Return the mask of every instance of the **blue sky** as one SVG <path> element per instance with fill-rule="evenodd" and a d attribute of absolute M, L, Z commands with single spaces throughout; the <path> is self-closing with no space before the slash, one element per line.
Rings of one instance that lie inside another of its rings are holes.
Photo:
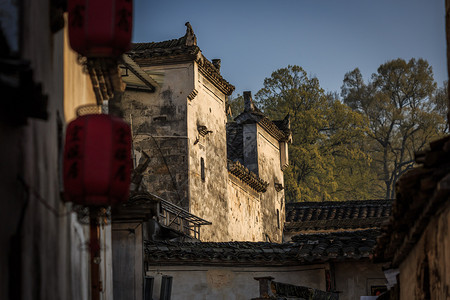
<path fill-rule="evenodd" d="M 147 42 L 167 40 L 183 36 L 185 32 L 185 21 L 190 22 L 197 37 L 198 45 L 208 59 L 218 58 L 222 60 L 221 74 L 237 88 L 235 94 L 248 90 L 256 93 L 263 85 L 263 80 L 277 69 L 292 65 L 300 65 L 311 76 L 316 76 L 325 90 L 331 92 L 339 92 L 345 73 L 359 67 L 366 81 L 375 72 L 380 64 L 392 59 L 424 58 L 432 65 L 435 79 L 439 86 L 447 79 L 444 0 L 308 0 L 248 1 L 165 0 L 159 1 L 135 0 L 134 29 L 133 42 Z"/>

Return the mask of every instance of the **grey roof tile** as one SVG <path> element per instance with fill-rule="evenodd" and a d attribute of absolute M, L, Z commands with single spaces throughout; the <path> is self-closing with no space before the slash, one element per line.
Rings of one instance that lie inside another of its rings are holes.
<path fill-rule="evenodd" d="M 182 262 L 193 264 L 239 264 L 254 265 L 263 262 L 276 265 L 289 265 L 324 262 L 330 260 L 356 260 L 369 257 L 375 245 L 374 241 L 380 231 L 371 229 L 347 232 L 312 234 L 301 234 L 293 237 L 293 242 L 283 244 L 260 242 L 239 242 L 217 243 L 207 242 L 195 243 L 189 242 L 145 241 L 145 253 L 146 261 L 151 264 L 178 264 Z"/>
<path fill-rule="evenodd" d="M 359 200 L 357 201 L 348 201 L 306 202 L 290 203 L 286 204 L 286 218 L 285 231 L 290 232 L 301 232 L 311 230 L 347 229 L 356 228 L 362 229 L 367 228 L 379 228 L 383 222 L 387 220 L 391 212 L 392 200 Z"/>

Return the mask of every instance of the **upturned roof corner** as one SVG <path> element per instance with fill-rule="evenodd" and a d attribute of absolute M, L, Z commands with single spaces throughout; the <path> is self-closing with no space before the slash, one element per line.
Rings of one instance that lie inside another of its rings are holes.
<path fill-rule="evenodd" d="M 197 39 L 192 27 L 189 22 L 187 22 L 185 23 L 186 29 L 186 33 L 184 37 L 185 39 L 185 45 L 188 46 L 197 46 Z"/>

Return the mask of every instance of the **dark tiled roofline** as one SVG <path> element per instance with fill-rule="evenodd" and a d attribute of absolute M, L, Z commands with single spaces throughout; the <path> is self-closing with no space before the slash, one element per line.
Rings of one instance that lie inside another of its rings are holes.
<path fill-rule="evenodd" d="M 162 49 L 175 48 L 180 48 L 186 47 L 186 36 L 183 36 L 183 37 L 176 39 L 169 40 L 160 42 L 155 42 L 133 43 L 132 45 L 131 52 L 146 51 L 153 49 L 151 50 L 161 49 L 161 51 L 165 51 Z"/>
<path fill-rule="evenodd" d="M 145 259 L 151 265 L 178 265 L 182 264 L 189 265 L 249 265 L 280 266 L 314 264 L 330 261 L 339 261 L 369 259 L 376 242 L 376 238 L 379 234 L 379 230 L 363 230 L 359 231 L 308 235 L 304 234 L 294 237 L 294 242 L 281 244 L 262 242 L 226 242 L 220 243 L 210 242 L 188 243 L 190 242 L 145 241 Z"/>
<path fill-rule="evenodd" d="M 304 233 L 297 235 L 292 238 L 295 242 L 301 241 L 306 239 L 310 240 L 313 239 L 317 239 L 320 237 L 325 237 L 327 236 L 335 238 L 342 238 L 352 236 L 350 237 L 357 236 L 361 236 L 365 238 L 368 236 L 377 236 L 373 234 L 380 232 L 379 231 L 381 230 L 377 229 L 361 229 L 363 230 L 353 231 L 342 231 L 331 233 L 314 233 L 312 234 Z"/>
<path fill-rule="evenodd" d="M 359 200 L 337 201 L 333 201 L 311 202 L 296 202 L 286 203 L 286 207 L 290 206 L 291 207 L 340 207 L 344 206 L 348 207 L 361 206 L 381 206 L 379 205 L 387 206 L 391 206 L 393 201 L 394 200 L 388 199 L 375 199 L 373 200 Z"/>
<path fill-rule="evenodd" d="M 189 25 L 186 24 L 187 28 L 186 34 L 183 37 L 166 41 L 147 43 L 134 43 L 131 50 L 128 54 L 136 63 L 142 66 L 160 65 L 170 63 L 179 63 L 187 61 L 193 61 L 197 62 L 199 72 L 209 80 L 221 91 L 227 96 L 231 95 L 235 88 L 233 85 L 232 85 L 222 77 L 219 71 L 206 57 L 201 54 L 201 49 L 197 46 L 195 35 Z"/>
<path fill-rule="evenodd" d="M 244 112 L 239 115 L 234 119 L 240 124 L 256 123 L 259 125 L 278 141 L 285 142 L 290 141 L 291 137 L 290 131 L 283 131 L 273 122 L 262 113 L 259 110 L 254 112 Z"/>
<path fill-rule="evenodd" d="M 253 189 L 258 192 L 262 192 L 262 193 L 266 192 L 268 187 L 269 183 L 265 181 L 260 178 L 254 173 L 249 170 L 237 161 L 235 162 L 228 160 L 227 163 L 228 172 L 240 179 L 244 183 Z"/>
<path fill-rule="evenodd" d="M 196 62 L 197 62 L 200 73 L 207 78 L 218 88 L 226 95 L 229 96 L 232 94 L 235 89 L 235 87 L 223 78 L 216 68 L 214 66 L 207 58 L 202 55 L 201 54 L 201 58 L 197 59 Z"/>
<path fill-rule="evenodd" d="M 384 217 L 385 218 L 377 218 L 357 219 L 335 220 L 320 220 L 314 221 L 292 222 L 285 222 L 284 232 L 301 232 L 311 230 L 331 230 L 348 229 L 377 228 L 381 228 L 382 224 L 388 219 Z"/>
<path fill-rule="evenodd" d="M 279 142 L 287 142 L 291 141 L 292 137 L 290 126 L 290 116 L 288 113 L 283 120 L 272 121 L 268 118 L 257 107 L 254 102 L 250 91 L 244 91 L 243 95 L 244 99 L 244 111 L 240 114 L 234 119 L 238 124 L 248 124 L 257 123 L 267 132 Z"/>
<path fill-rule="evenodd" d="M 285 208 L 286 214 L 285 232 L 301 232 L 311 230 L 333 230 L 341 228 L 346 229 L 380 228 L 383 222 L 387 221 L 391 212 L 392 200 L 363 200 L 341 201 L 313 202 L 309 202 L 287 203 Z"/>
<path fill-rule="evenodd" d="M 290 137 L 290 133 L 291 132 L 287 133 L 281 130 L 280 129 L 277 125 L 268 118 L 264 116 L 258 123 L 263 128 L 276 139 L 279 141 L 285 142 L 289 141 Z"/>

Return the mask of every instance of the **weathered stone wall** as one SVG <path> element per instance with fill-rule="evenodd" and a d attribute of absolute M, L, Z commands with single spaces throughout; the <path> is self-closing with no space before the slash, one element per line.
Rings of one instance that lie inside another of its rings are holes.
<path fill-rule="evenodd" d="M 361 296 L 371 296 L 371 286 L 382 286 L 386 284 L 384 273 L 383 273 L 381 264 L 374 264 L 369 261 L 355 261 L 353 262 L 339 262 L 334 264 L 336 290 L 343 292 L 339 294 L 339 300 L 349 300 L 360 299 Z"/>
<path fill-rule="evenodd" d="M 187 98 L 193 89 L 193 63 L 188 63 L 164 67 L 147 67 L 143 69 L 155 77 L 160 85 L 154 93 L 142 90 L 127 89 L 119 106 L 122 111 L 125 120 L 132 124 L 134 152 L 136 164 L 145 160 L 144 152 L 150 156 L 150 162 L 143 174 L 143 187 L 152 193 L 187 209 L 189 208 L 188 196 L 189 190 L 188 171 L 189 165 L 188 144 L 194 142 L 189 140 L 187 132 Z"/>
<path fill-rule="evenodd" d="M 226 148 L 226 119 L 225 108 L 226 96 L 207 79 L 198 73 L 197 67 L 193 62 L 178 65 L 146 67 L 142 68 L 160 84 L 155 93 L 128 88 L 119 106 L 126 120 L 132 124 L 135 156 L 137 164 L 145 159 L 144 152 L 150 156 L 150 162 L 143 175 L 143 186 L 150 192 L 181 206 L 196 215 L 213 223 L 211 226 L 202 226 L 201 237 L 203 241 L 222 241 L 229 240 L 228 229 L 227 173 Z"/>
<path fill-rule="evenodd" d="M 283 226 L 285 217 L 284 202 L 284 190 L 277 191 L 275 187 L 276 183 L 284 186 L 283 171 L 281 170 L 280 157 L 280 151 L 279 142 L 258 125 L 257 128 L 257 143 L 258 165 L 258 174 L 261 179 L 269 183 L 266 192 L 261 195 L 261 220 L 263 227 L 263 233 L 273 242 L 281 242 L 282 238 Z"/>
<path fill-rule="evenodd" d="M 158 299 L 160 291 L 162 275 L 173 276 L 172 293 L 172 299 L 177 300 L 187 299 L 198 300 L 208 299 L 227 300 L 248 300 L 259 296 L 259 283 L 253 277 L 273 276 L 276 281 L 286 283 L 310 287 L 318 289 L 325 290 L 326 286 L 325 281 L 325 267 L 321 265 L 313 265 L 309 266 L 281 267 L 231 267 L 185 266 L 162 266 L 156 267 L 150 266 L 146 274 L 147 275 L 155 278 L 153 294 L 154 298 Z"/>
<path fill-rule="evenodd" d="M 358 299 L 362 296 L 370 295 L 372 286 L 383 286 L 385 282 L 384 274 L 381 269 L 381 264 L 376 265 L 367 260 L 363 261 L 357 261 L 335 262 L 331 267 L 329 263 L 299 266 L 193 266 L 180 265 L 176 266 L 149 266 L 146 275 L 155 278 L 154 291 L 154 296 L 159 295 L 162 275 L 173 276 L 172 299 L 251 299 L 259 296 L 259 284 L 253 278 L 269 276 L 274 277 L 274 281 L 318 289 L 326 291 L 327 287 L 327 272 L 334 273 L 335 281 L 335 290 L 340 292 L 339 299 L 348 300 Z"/>
<path fill-rule="evenodd" d="M 230 231 L 234 230 L 241 233 L 251 229 L 256 230 L 241 237 L 255 241 L 264 241 L 281 242 L 284 221 L 285 217 L 284 206 L 284 180 L 280 157 L 280 143 L 264 129 L 256 123 L 242 124 L 242 129 L 237 128 L 238 125 L 228 126 L 229 133 L 230 137 L 229 146 L 233 147 L 233 153 L 229 153 L 232 159 L 239 155 L 236 149 L 241 142 L 235 139 L 242 139 L 242 148 L 243 164 L 252 172 L 258 175 L 258 177 L 269 184 L 266 191 L 255 195 L 251 200 L 246 193 L 242 193 L 243 190 L 250 190 L 254 192 L 250 187 L 237 189 L 233 186 L 232 181 L 229 181 L 229 195 L 231 219 L 234 226 L 230 226 Z M 250 207 L 257 210 L 248 214 L 247 219 L 239 207 Z M 231 174 L 229 178 L 235 178 Z M 243 182 L 241 186 L 246 186 Z"/>
<path fill-rule="evenodd" d="M 192 100 L 188 100 L 188 135 L 190 139 L 189 150 L 190 202 L 190 212 L 213 223 L 211 225 L 202 227 L 201 236 L 203 241 L 225 241 L 230 239 L 229 228 L 229 212 L 227 192 L 227 182 L 228 178 L 226 144 L 226 115 L 225 111 L 226 97 L 224 93 L 220 91 L 206 78 L 196 70 L 195 75 L 195 89 L 198 93 Z"/>
<path fill-rule="evenodd" d="M 401 264 L 399 269 L 400 293 L 400 299 L 450 299 L 450 278 L 449 274 L 450 266 L 450 203 L 447 201 L 444 207 L 440 210 L 438 215 L 432 217 L 426 229 L 417 243 L 407 257 Z"/>
<path fill-rule="evenodd" d="M 143 176 L 143 186 L 150 192 L 181 206 L 194 214 L 213 223 L 201 228 L 201 240 L 206 241 L 222 241 L 233 240 L 268 241 L 281 242 L 284 217 L 284 192 L 275 190 L 275 183 L 283 184 L 278 141 L 271 136 L 256 124 L 246 124 L 242 131 L 244 164 L 269 184 L 267 192 L 259 194 L 243 183 L 237 184 L 229 177 L 227 166 L 226 114 L 225 109 L 227 96 L 208 79 L 199 72 L 197 64 L 193 62 L 183 64 L 147 67 L 142 68 L 158 82 L 159 86 L 154 93 L 142 90 L 128 89 L 119 105 L 125 118 L 132 124 L 136 165 L 144 160 L 143 151 L 150 156 L 150 162 Z"/>
<path fill-rule="evenodd" d="M 261 215 L 261 195 L 255 191 L 232 174 L 229 174 L 228 183 L 228 203 L 229 219 L 228 223 L 229 239 L 231 241 L 264 241 L 262 220 Z"/>

